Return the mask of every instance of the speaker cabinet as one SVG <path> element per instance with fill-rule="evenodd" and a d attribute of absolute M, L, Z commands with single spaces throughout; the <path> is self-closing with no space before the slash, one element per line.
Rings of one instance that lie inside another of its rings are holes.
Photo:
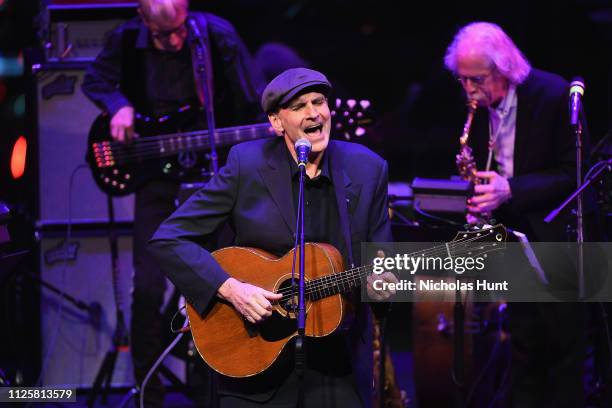
<path fill-rule="evenodd" d="M 116 326 L 116 310 L 114 296 L 110 252 L 108 238 L 101 236 L 73 237 L 67 251 L 62 248 L 63 238 L 43 238 L 40 247 L 40 278 L 45 283 L 62 290 L 66 294 L 90 306 L 91 312 L 80 309 L 45 286 L 41 287 L 41 324 L 43 367 L 45 364 L 42 383 L 46 385 L 57 384 L 69 384 L 76 387 L 89 387 L 93 384 L 98 370 L 107 351 L 111 349 L 113 332 Z M 118 238 L 120 274 L 117 286 L 126 316 L 126 323 L 129 328 L 131 279 L 132 271 L 132 237 Z M 131 358 L 129 353 L 119 352 L 112 381 L 114 386 L 132 385 L 133 381 Z M 48 361 L 43 361 L 48 354 Z"/>
<path fill-rule="evenodd" d="M 92 386 L 106 354 L 111 348 L 113 335 L 117 323 L 109 241 L 105 231 L 82 231 L 72 238 L 66 250 L 63 246 L 64 237 L 54 233 L 48 233 L 42 239 L 40 245 L 40 278 L 44 283 L 41 289 L 41 327 L 43 366 L 42 384 L 47 385 L 65 384 L 80 388 L 88 388 Z M 128 236 L 119 236 L 118 241 L 120 275 L 116 283 L 120 302 L 125 315 L 125 322 L 129 330 L 131 313 L 132 263 L 132 238 Z M 112 378 L 112 387 L 133 386 L 133 372 L 130 352 L 119 352 Z M 186 365 L 184 360 L 170 356 L 163 362 L 180 380 L 185 381 Z M 62 298 L 45 284 L 62 290 L 67 295 L 89 306 L 89 310 L 83 310 L 70 301 Z M 173 291 L 173 286 L 168 281 L 166 297 L 168 303 Z M 169 305 L 173 311 L 177 306 Z"/>
<path fill-rule="evenodd" d="M 70 176 L 76 167 L 85 163 L 88 132 L 93 121 L 101 111 L 80 91 L 87 64 L 43 64 L 34 74 L 36 97 L 36 117 L 38 132 L 37 143 L 38 149 L 38 175 L 39 201 L 38 222 L 40 227 L 67 223 L 69 215 L 69 199 L 72 205 L 71 218 L 73 223 L 80 224 L 104 223 L 108 221 L 107 201 L 106 196 L 97 187 L 88 168 L 81 169 L 75 175 L 71 195 L 69 191 Z M 129 196 L 114 199 L 115 219 L 120 222 L 133 222 L 133 195 Z"/>

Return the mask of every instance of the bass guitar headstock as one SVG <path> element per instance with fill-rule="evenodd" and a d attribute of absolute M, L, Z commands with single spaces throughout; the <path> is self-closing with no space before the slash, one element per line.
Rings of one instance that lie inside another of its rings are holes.
<path fill-rule="evenodd" d="M 333 132 L 347 140 L 351 140 L 362 137 L 366 134 L 366 129 L 373 124 L 375 119 L 371 106 L 371 102 L 368 100 L 344 99 L 336 98 L 331 114 L 333 119 Z"/>

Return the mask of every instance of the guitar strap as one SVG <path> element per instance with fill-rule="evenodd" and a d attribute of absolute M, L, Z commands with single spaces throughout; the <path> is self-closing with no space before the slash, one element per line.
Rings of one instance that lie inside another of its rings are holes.
<path fill-rule="evenodd" d="M 196 83 L 196 89 L 201 105 L 207 109 L 210 109 L 214 114 L 213 93 L 213 71 L 211 57 L 211 48 L 208 27 L 208 23 L 204 13 L 194 13 L 189 16 L 194 19 L 200 31 L 205 47 L 199 47 L 197 40 L 190 31 L 189 35 L 191 42 L 191 51 L 194 76 Z M 210 100 L 207 100 L 206 95 L 210 95 Z"/>
<path fill-rule="evenodd" d="M 194 13 L 190 15 L 188 23 L 191 29 L 189 33 L 189 38 L 191 43 L 192 59 L 197 92 L 201 103 L 205 110 L 209 134 L 210 148 L 210 155 L 211 173 L 215 175 L 218 171 L 218 158 L 215 145 L 216 126 L 215 122 L 213 96 L 213 77 L 211 56 L 212 50 L 210 44 L 208 25 L 206 17 L 204 13 Z"/>

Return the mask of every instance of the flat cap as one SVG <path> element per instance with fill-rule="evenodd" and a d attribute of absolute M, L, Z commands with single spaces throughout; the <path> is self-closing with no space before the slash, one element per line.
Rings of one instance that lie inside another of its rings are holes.
<path fill-rule="evenodd" d="M 261 99 L 261 106 L 265 113 L 270 113 L 288 102 L 304 89 L 314 87 L 321 88 L 324 94 L 328 94 L 332 87 L 330 83 L 324 75 L 317 71 L 305 68 L 293 68 L 285 71 L 274 78 L 266 87 L 263 92 Z"/>

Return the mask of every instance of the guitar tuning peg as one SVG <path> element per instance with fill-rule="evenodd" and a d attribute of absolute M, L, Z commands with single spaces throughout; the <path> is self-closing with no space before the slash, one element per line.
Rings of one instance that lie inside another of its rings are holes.
<path fill-rule="evenodd" d="M 351 110 L 357 105 L 357 101 L 354 99 L 348 99 L 346 103 L 350 110 L 351 108 Z"/>
<path fill-rule="evenodd" d="M 355 129 L 355 134 L 357 137 L 361 137 L 361 136 L 365 135 L 366 132 L 364 128 L 362 127 L 357 127 L 356 131 Z"/>
<path fill-rule="evenodd" d="M 336 98 L 335 103 L 336 108 L 340 108 L 340 107 L 342 103 L 341 99 L 340 98 Z"/>
<path fill-rule="evenodd" d="M 371 105 L 371 102 L 368 100 L 360 100 L 359 104 L 363 110 L 367 110 Z"/>

